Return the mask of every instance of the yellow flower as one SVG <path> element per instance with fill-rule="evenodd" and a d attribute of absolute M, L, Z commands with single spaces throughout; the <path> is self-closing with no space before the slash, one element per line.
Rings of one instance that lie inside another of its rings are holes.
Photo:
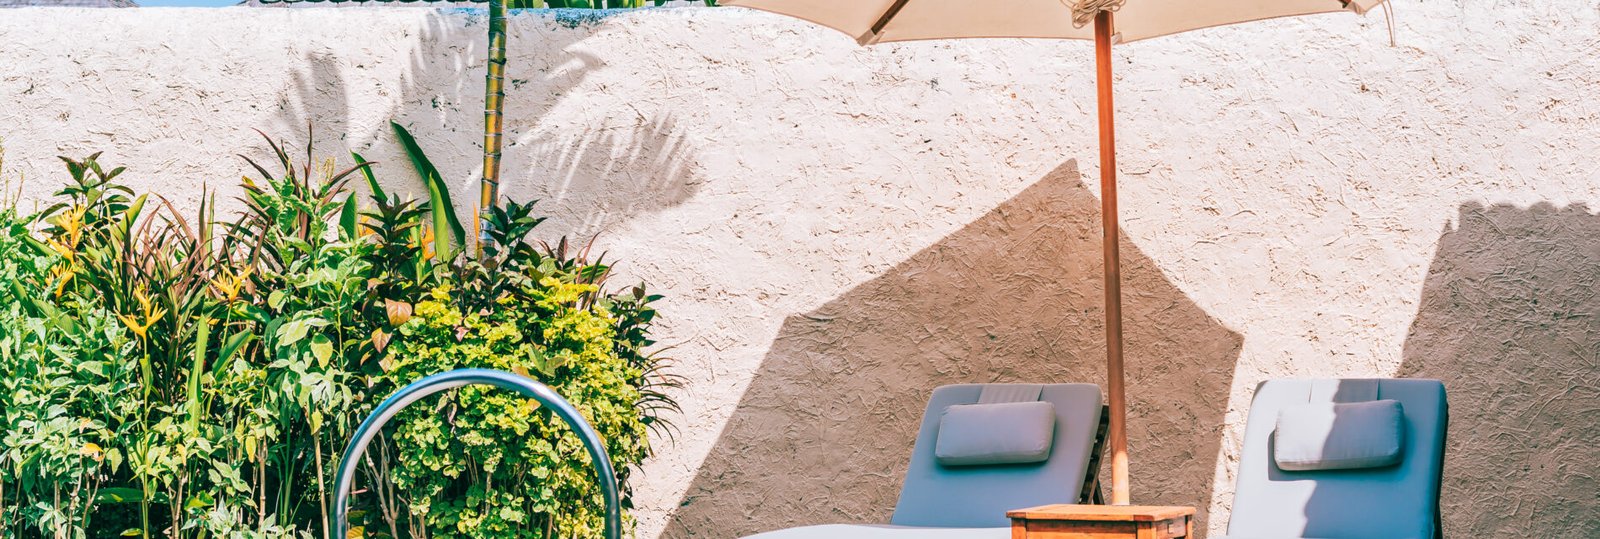
<path fill-rule="evenodd" d="M 57 282 L 54 293 L 56 297 L 61 296 L 69 283 L 75 276 L 75 272 L 71 266 L 66 264 L 60 264 L 52 267 L 50 271 L 51 275 L 51 279 Z"/>
<path fill-rule="evenodd" d="M 87 211 L 87 207 L 81 206 L 75 206 L 54 220 L 57 225 L 62 229 L 63 235 L 67 238 L 68 243 L 75 246 L 81 238 L 81 234 L 84 223 L 83 218 Z"/>
<path fill-rule="evenodd" d="M 147 331 L 167 313 L 164 308 L 153 306 L 150 299 L 142 287 L 135 291 L 135 298 L 140 304 L 143 323 L 140 322 L 140 317 L 123 314 L 118 315 L 119 319 L 134 333 L 142 339 L 148 338 Z"/>
<path fill-rule="evenodd" d="M 104 452 L 102 448 L 96 444 L 91 442 L 86 442 L 80 450 L 80 455 L 92 458 L 97 462 L 101 462 L 104 458 Z"/>
<path fill-rule="evenodd" d="M 63 258 L 69 264 L 75 261 L 76 252 L 74 247 L 58 239 L 49 239 L 48 242 L 49 247 Z"/>
<path fill-rule="evenodd" d="M 226 269 L 216 278 L 211 281 L 211 285 L 216 289 L 220 298 L 226 303 L 236 300 L 244 284 L 252 273 L 253 268 L 247 268 L 235 276 L 230 269 Z"/>
<path fill-rule="evenodd" d="M 146 338 L 150 324 L 141 325 L 136 318 L 129 315 L 118 315 L 118 318 L 135 334 L 141 338 Z"/>

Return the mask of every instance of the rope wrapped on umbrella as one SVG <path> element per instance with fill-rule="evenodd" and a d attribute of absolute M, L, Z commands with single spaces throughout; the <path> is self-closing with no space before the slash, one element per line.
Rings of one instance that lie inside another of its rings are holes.
<path fill-rule="evenodd" d="M 1078 0 L 1069 4 L 1069 0 L 1061 0 L 1063 4 L 1071 8 L 1073 13 L 1073 24 L 1075 28 L 1082 28 L 1092 23 L 1097 15 L 1101 12 L 1116 12 L 1122 7 L 1126 0 Z"/>

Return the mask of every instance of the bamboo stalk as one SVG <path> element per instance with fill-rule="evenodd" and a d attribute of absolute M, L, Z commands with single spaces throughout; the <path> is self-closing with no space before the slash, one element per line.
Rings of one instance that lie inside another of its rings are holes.
<path fill-rule="evenodd" d="M 489 0 L 489 33 L 488 37 L 489 53 L 486 76 L 485 99 L 484 162 L 480 191 L 480 200 L 475 214 L 480 250 L 490 242 L 486 225 L 486 217 L 498 202 L 503 131 L 504 85 L 504 71 L 506 60 L 506 22 L 507 8 L 505 0 Z"/>

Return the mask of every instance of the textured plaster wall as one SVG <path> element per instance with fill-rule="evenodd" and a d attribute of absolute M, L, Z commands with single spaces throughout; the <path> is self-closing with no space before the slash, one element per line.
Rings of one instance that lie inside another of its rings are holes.
<path fill-rule="evenodd" d="M 935 385 L 960 381 L 1103 381 L 1092 56 L 1088 43 L 1001 40 L 856 48 L 847 38 L 796 21 L 733 9 L 669 9 L 585 17 L 526 12 L 512 21 L 506 193 L 545 201 L 548 236 L 593 234 L 630 279 L 646 279 L 666 294 L 663 334 L 689 383 L 678 395 L 685 412 L 638 482 L 642 537 L 725 537 L 787 525 L 888 518 L 925 394 Z M 1400 0 L 1393 47 L 1382 18 L 1333 15 L 1211 30 L 1119 47 L 1117 64 L 1135 501 L 1199 505 L 1213 533 L 1225 528 L 1243 421 L 1256 383 L 1279 376 L 1431 376 L 1448 383 L 1454 414 L 1444 497 L 1449 536 L 1600 537 L 1600 295 L 1600 8 L 1588 1 L 1488 2 Z M 21 178 L 24 203 L 43 200 L 64 180 L 54 156 L 106 151 L 104 159 L 131 168 L 125 177 L 192 209 L 205 185 L 228 197 L 244 168 L 235 153 L 261 153 L 256 127 L 301 145 L 309 121 L 326 156 L 356 150 L 376 160 L 390 187 L 421 193 L 385 127 L 391 118 L 411 127 L 459 193 L 471 193 L 478 165 L 484 21 L 478 14 L 420 10 L 0 10 L 0 123 L 10 180 Z"/>

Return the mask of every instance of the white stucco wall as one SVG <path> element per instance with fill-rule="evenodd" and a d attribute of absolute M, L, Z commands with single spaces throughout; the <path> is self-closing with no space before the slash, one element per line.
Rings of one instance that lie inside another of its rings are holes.
<path fill-rule="evenodd" d="M 548 235 L 594 235 L 628 278 L 647 280 L 665 294 L 663 335 L 687 380 L 677 432 L 639 477 L 641 537 L 725 537 L 792 524 L 888 518 L 925 394 L 936 384 L 973 381 L 1103 381 L 1092 47 L 1088 43 L 1007 40 L 917 43 L 861 49 L 842 36 L 795 21 L 731 8 L 646 10 L 577 21 L 531 12 L 513 18 L 505 192 L 546 201 Z M 1263 379 L 1288 376 L 1429 376 L 1446 380 L 1454 413 L 1445 486 L 1446 528 L 1449 536 L 1600 537 L 1600 427 L 1600 6 L 1586 1 L 1490 2 L 1401 0 L 1392 47 L 1382 18 L 1334 15 L 1210 30 L 1119 47 L 1117 65 L 1135 502 L 1200 505 L 1213 533 L 1224 529 L 1242 426 L 1253 388 Z M 255 127 L 302 145 L 309 120 L 325 156 L 363 152 L 392 187 L 420 192 L 385 127 L 391 117 L 410 127 L 452 183 L 465 214 L 479 166 L 484 19 L 464 12 L 426 10 L 0 10 L 0 127 L 9 178 L 24 177 L 23 198 L 41 201 L 65 179 L 54 157 L 101 151 L 140 185 L 193 208 L 203 184 L 231 195 L 244 168 L 236 153 L 261 155 Z"/>

